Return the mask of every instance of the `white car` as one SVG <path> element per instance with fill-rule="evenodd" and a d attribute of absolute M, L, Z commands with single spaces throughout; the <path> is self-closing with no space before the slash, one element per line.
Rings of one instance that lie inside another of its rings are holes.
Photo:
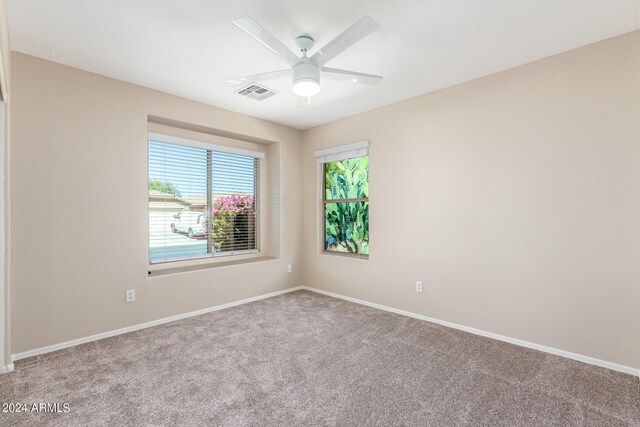
<path fill-rule="evenodd" d="M 189 238 L 202 237 L 207 235 L 207 229 L 205 226 L 205 216 L 203 212 L 193 211 L 183 211 L 173 216 L 175 219 L 171 226 L 171 231 L 174 233 L 186 233 Z"/>

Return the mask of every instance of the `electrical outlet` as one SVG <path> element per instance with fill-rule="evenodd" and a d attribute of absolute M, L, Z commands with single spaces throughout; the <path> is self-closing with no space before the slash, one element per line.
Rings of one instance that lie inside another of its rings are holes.
<path fill-rule="evenodd" d="M 126 303 L 134 302 L 135 300 L 135 289 L 130 289 L 132 290 L 126 290 Z"/>
<path fill-rule="evenodd" d="M 289 264 L 287 266 L 287 273 L 292 273 L 292 266 L 293 265 Z"/>
<path fill-rule="evenodd" d="M 421 293 L 423 292 L 423 285 L 421 281 L 416 281 L 416 292 Z"/>

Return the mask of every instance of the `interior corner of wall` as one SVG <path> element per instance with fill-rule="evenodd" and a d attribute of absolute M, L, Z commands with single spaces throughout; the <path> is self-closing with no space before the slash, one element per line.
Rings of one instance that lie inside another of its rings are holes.
<path fill-rule="evenodd" d="M 279 259 L 281 255 L 281 235 L 282 231 L 281 220 L 281 169 L 282 165 L 280 155 L 280 143 L 276 143 L 269 146 L 267 152 L 267 173 L 268 195 L 269 199 L 266 222 L 268 225 L 268 234 L 267 251 L 268 255 Z"/>

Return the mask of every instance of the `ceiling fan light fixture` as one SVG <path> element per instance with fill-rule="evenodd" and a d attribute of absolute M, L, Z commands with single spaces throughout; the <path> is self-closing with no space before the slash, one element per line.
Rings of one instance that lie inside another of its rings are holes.
<path fill-rule="evenodd" d="M 320 73 L 319 66 L 305 59 L 292 67 L 293 89 L 294 94 L 301 97 L 311 97 L 317 95 L 320 90 Z"/>
<path fill-rule="evenodd" d="M 293 93 L 298 96 L 303 97 L 310 97 L 314 96 L 318 94 L 320 90 L 320 86 L 318 81 L 310 78 L 303 78 L 296 81 L 293 85 Z"/>

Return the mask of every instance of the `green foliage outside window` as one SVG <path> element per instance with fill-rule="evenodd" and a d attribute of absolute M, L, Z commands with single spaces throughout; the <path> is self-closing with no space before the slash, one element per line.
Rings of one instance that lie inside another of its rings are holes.
<path fill-rule="evenodd" d="M 149 190 L 155 190 L 167 194 L 173 195 L 177 197 L 181 197 L 181 193 L 177 187 L 171 182 L 165 182 L 157 180 L 150 180 L 148 183 Z"/>
<path fill-rule="evenodd" d="M 325 250 L 330 251 L 365 255 L 369 255 L 369 236 L 368 169 L 369 161 L 367 156 L 325 163 L 324 167 L 325 193 L 324 215 L 325 219 Z"/>

